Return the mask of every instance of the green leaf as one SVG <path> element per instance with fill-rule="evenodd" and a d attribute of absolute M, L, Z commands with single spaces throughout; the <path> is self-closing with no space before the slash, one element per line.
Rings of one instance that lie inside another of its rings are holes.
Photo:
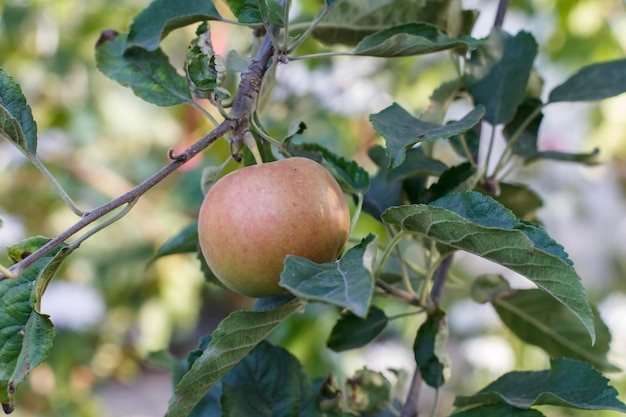
<path fill-rule="evenodd" d="M 221 175 L 224 170 L 224 166 L 222 165 L 220 166 L 207 166 L 203 168 L 200 183 L 203 194 L 206 194 L 211 187 L 218 181 Z"/>
<path fill-rule="evenodd" d="M 170 400 L 166 417 L 186 417 L 209 389 L 240 361 L 260 342 L 285 319 L 300 309 L 304 304 L 300 301 L 295 299 L 272 310 L 259 312 L 255 311 L 238 311 L 234 312 L 221 322 L 213 333 L 210 341 L 200 356 L 195 359 L 189 370 L 175 387 L 174 393 Z"/>
<path fill-rule="evenodd" d="M 512 290 L 508 281 L 501 274 L 484 274 L 475 278 L 472 282 L 470 290 L 470 294 L 472 299 L 477 302 L 480 303 L 492 302 L 511 294 L 515 290 Z"/>
<path fill-rule="evenodd" d="M 480 147 L 480 137 L 476 127 L 460 134 L 452 136 L 449 141 L 452 148 L 460 157 L 467 159 L 471 158 L 472 160 L 477 161 Z"/>
<path fill-rule="evenodd" d="M 35 237 L 30 237 L 12 246 L 7 248 L 7 252 L 10 258 L 15 262 L 19 262 L 29 256 L 34 252 L 49 242 L 51 239 L 43 236 L 33 236 Z M 51 254 L 51 256 L 57 253 L 56 251 Z"/>
<path fill-rule="evenodd" d="M 420 22 L 430 23 L 446 30 L 449 20 L 462 20 L 465 32 L 459 34 L 469 34 L 474 20 L 466 11 L 453 10 L 452 0 L 431 1 L 415 0 L 378 0 L 374 1 L 354 0 L 341 0 L 315 29 L 313 33 L 316 38 L 325 44 L 343 44 L 351 46 L 355 46 L 364 38 L 388 27 L 405 23 Z"/>
<path fill-rule="evenodd" d="M 151 261 L 153 261 L 161 257 L 176 254 L 197 252 L 198 248 L 198 222 L 194 221 L 181 230 L 181 231 L 164 243 L 156 252 Z"/>
<path fill-rule="evenodd" d="M 524 99 L 526 86 L 528 82 L 537 50 L 537 44 L 532 35 L 526 32 L 520 32 L 516 36 L 512 36 L 498 29 L 494 29 L 484 44 L 474 50 L 469 60 L 466 61 L 465 72 L 466 85 L 476 105 L 481 104 L 486 108 L 485 120 L 494 125 L 508 122 L 513 116 L 517 108 Z"/>
<path fill-rule="evenodd" d="M 556 87 L 550 92 L 548 102 L 551 103 L 569 101 L 586 101 L 599 100 L 619 95 L 626 92 L 626 59 L 619 60 L 589 65 L 583 68 L 562 84 Z"/>
<path fill-rule="evenodd" d="M 469 252 L 504 266 L 528 278 L 572 311 L 584 325 L 591 337 L 592 344 L 595 340 L 593 316 L 581 282 L 562 246 L 552 240 L 544 230 L 529 223 L 521 221 L 514 216 L 512 212 L 489 197 L 476 192 L 467 191 L 441 198 L 428 205 L 423 204 L 390 208 L 382 216 L 383 220 L 390 224 L 399 226 L 408 231 L 460 250 Z"/>
<path fill-rule="evenodd" d="M 515 141 L 512 146 L 512 152 L 524 159 L 527 164 L 538 159 L 543 159 L 556 160 L 568 162 L 576 162 L 591 165 L 598 163 L 597 158 L 599 151 L 597 148 L 591 152 L 587 153 L 571 153 L 556 151 L 539 151 L 537 143 L 539 130 L 543 115 L 539 111 L 543 106 L 540 100 L 531 98 L 524 101 L 518 108 L 512 120 L 506 124 L 503 130 L 503 135 L 509 143 L 515 139 Z M 517 130 L 521 128 L 524 130 L 517 137 Z M 532 121 L 528 121 L 532 116 Z"/>
<path fill-rule="evenodd" d="M 125 34 L 118 34 L 112 39 L 101 39 L 96 46 L 96 60 L 98 69 L 108 77 L 127 87 L 131 88 L 136 95 L 146 101 L 161 106 L 170 106 L 193 102 L 191 96 L 186 78 L 177 73 L 176 69 L 170 64 L 168 58 L 161 49 L 149 51 L 139 48 L 133 48 L 125 52 L 128 46 Z"/>
<path fill-rule="evenodd" d="M 556 300 L 541 290 L 535 289 L 527 290 L 519 290 L 507 296 L 498 298 L 493 301 L 493 305 L 504 324 L 524 342 L 540 347 L 552 357 L 563 356 L 588 362 L 600 370 L 615 372 L 620 370 L 608 362 L 607 358 L 611 337 L 609 330 L 602 320 L 598 311 L 592 307 L 597 340 L 593 346 L 586 336 L 587 330 L 572 313 Z"/>
<path fill-rule="evenodd" d="M 128 35 L 128 41 L 127 48 L 136 47 L 140 47 L 149 51 L 153 51 L 157 50 L 162 39 L 174 30 L 191 24 L 197 22 L 209 20 L 223 20 L 216 8 L 213 1 L 203 0 L 187 0 L 183 1 L 175 0 L 153 0 L 150 5 L 137 15 L 131 24 Z"/>
<path fill-rule="evenodd" d="M 331 349 L 337 352 L 358 348 L 363 346 L 372 341 L 381 334 L 388 324 L 388 318 L 382 310 L 372 305 L 366 318 L 360 318 L 350 312 L 344 312 L 334 326 L 327 342 L 327 346 Z"/>
<path fill-rule="evenodd" d="M 491 197 L 512 211 L 514 215 L 521 219 L 525 219 L 534 217 L 534 214 L 537 209 L 543 206 L 543 202 L 536 192 L 527 187 L 526 185 L 510 183 L 499 183 L 498 186 L 499 190 L 499 194 L 495 196 L 491 195 Z"/>
<path fill-rule="evenodd" d="M 262 161 L 267 162 L 277 161 L 276 157 L 273 152 L 273 148 L 272 144 L 268 141 L 264 140 L 259 134 L 253 133 L 254 138 L 259 152 L 261 156 Z M 243 165 L 247 167 L 247 166 L 256 165 L 257 163 L 253 153 L 248 146 L 244 146 L 241 152 L 243 160 Z M 257 117 L 256 113 L 253 117 Z"/>
<path fill-rule="evenodd" d="M 196 31 L 196 37 L 191 42 L 186 57 L 184 66 L 188 81 L 194 93 L 195 97 L 212 99 L 218 102 L 230 97 L 230 92 L 221 86 L 224 84 L 226 73 L 226 65 L 222 57 L 216 54 L 212 44 L 210 27 L 207 22 L 203 22 L 198 27 Z"/>
<path fill-rule="evenodd" d="M 370 234 L 357 245 L 348 250 L 342 258 L 336 261 L 322 264 L 315 263 L 305 258 L 289 255 L 285 260 L 285 267 L 281 274 L 280 285 L 286 288 L 295 295 L 302 299 L 327 303 L 351 310 L 358 317 L 365 318 L 368 313 L 374 289 L 374 281 L 371 271 L 371 265 L 365 265 L 366 259 L 371 258 L 370 252 L 375 249 L 372 244 L 376 235 Z"/>
<path fill-rule="evenodd" d="M 459 95 L 459 91 L 462 87 L 461 80 L 457 78 L 451 81 L 446 82 L 442 84 L 435 89 L 430 97 L 430 102 L 427 110 L 422 114 L 422 118 L 425 120 L 437 123 L 443 123 L 446 115 L 451 104 Z"/>
<path fill-rule="evenodd" d="M 377 132 L 386 140 L 387 152 L 391 167 L 397 167 L 404 161 L 406 149 L 422 141 L 433 141 L 439 139 L 445 139 L 466 131 L 470 129 L 480 121 L 485 111 L 482 106 L 476 107 L 460 120 L 443 125 L 426 122 L 414 117 L 396 103 L 376 114 L 370 115 L 370 121 Z"/>
<path fill-rule="evenodd" d="M 509 144 L 513 138 L 516 141 L 512 144 L 511 151 L 515 154 L 525 158 L 534 158 L 538 153 L 537 142 L 539 130 L 543 115 L 540 111 L 543 105 L 542 100 L 530 98 L 522 102 L 517 109 L 512 119 L 504 126 L 503 135 Z M 523 128 L 518 137 L 516 131 Z M 527 120 L 532 117 L 532 120 Z"/>
<path fill-rule="evenodd" d="M 325 166 L 337 180 L 346 192 L 357 193 L 365 193 L 369 187 L 370 181 L 368 172 L 352 160 L 348 160 L 333 153 L 324 147 L 315 143 L 293 144 L 288 142 L 287 145 L 288 152 L 293 156 L 300 156 L 315 160 Z"/>
<path fill-rule="evenodd" d="M 419 147 L 411 148 L 406 151 L 404 161 L 398 166 L 387 171 L 385 176 L 387 181 L 403 180 L 411 177 L 420 176 L 438 176 L 443 174 L 448 168 L 443 162 L 425 155 L 423 150 L 420 146 Z"/>
<path fill-rule="evenodd" d="M 550 405 L 589 410 L 610 410 L 626 412 L 626 406 L 617 399 L 618 392 L 612 387 L 608 385 L 609 380 L 604 377 L 589 364 L 571 359 L 563 358 L 550 359 L 551 370 L 540 371 L 511 372 L 504 375 L 472 396 L 461 396 L 456 398 L 454 405 L 458 407 L 463 407 L 505 402 L 511 406 L 528 409 L 533 406 L 544 405 Z"/>
<path fill-rule="evenodd" d="M 11 142 L 23 153 L 28 156 L 36 154 L 37 146 L 37 127 L 32 115 L 32 111 L 25 98 L 19 85 L 7 72 L 0 68 L 0 137 L 4 137 Z"/>
<path fill-rule="evenodd" d="M 461 164 L 451 167 L 442 173 L 438 181 L 430 186 L 428 190 L 429 196 L 429 201 L 439 198 L 451 193 L 474 189 L 479 180 L 484 176 L 484 172 L 481 170 L 477 170 L 469 161 Z"/>
<path fill-rule="evenodd" d="M 596 148 L 590 152 L 586 153 L 571 153 L 555 151 L 542 151 L 538 152 L 537 157 L 539 159 L 543 159 L 567 162 L 573 162 L 580 163 L 588 165 L 595 165 L 599 163 L 598 158 L 599 152 L 599 148 Z"/>
<path fill-rule="evenodd" d="M 487 404 L 472 408 L 472 409 L 455 413 L 449 416 L 452 417 L 544 417 L 544 414 L 534 409 L 523 409 L 511 406 L 504 403 L 499 403 L 497 404 Z"/>
<path fill-rule="evenodd" d="M 401 205 L 402 182 L 398 181 L 394 181 L 388 182 L 384 179 L 384 175 L 378 175 L 372 178 L 370 186 L 363 199 L 363 211 L 373 216 L 374 218 L 379 219 L 384 210 L 392 206 Z"/>
<path fill-rule="evenodd" d="M 206 261 L 200 247 L 198 244 L 197 251 L 197 258 L 200 263 L 200 269 L 206 281 L 217 286 L 221 288 L 225 288 L 223 283 L 217 278 Z"/>
<path fill-rule="evenodd" d="M 438 356 L 436 349 L 437 345 L 437 340 L 443 335 L 442 330 L 445 326 L 445 312 L 439 310 L 435 310 L 429 313 L 425 321 L 418 330 L 417 335 L 414 341 L 413 349 L 416 362 L 425 383 L 434 388 L 438 388 L 444 384 L 444 364 Z"/>
<path fill-rule="evenodd" d="M 64 244 L 58 247 L 49 254 L 50 259 L 47 265 L 40 272 L 35 285 L 33 294 L 31 299 L 34 303 L 34 308 L 36 312 L 40 312 L 42 297 L 50 282 L 54 277 L 65 260 L 77 247 L 73 247 L 67 246 Z"/>
<path fill-rule="evenodd" d="M 437 26 L 431 24 L 421 23 L 408 23 L 396 26 L 386 28 L 362 39 L 357 45 L 353 53 L 362 56 L 389 57 L 397 57 L 427 54 L 450 49 L 461 48 L 464 50 L 477 46 L 480 42 L 468 37 L 457 39 L 451 38 L 442 33 Z"/>
<path fill-rule="evenodd" d="M 275 0 L 225 0 L 227 5 L 240 23 L 249 24 L 266 23 L 271 24 L 277 27 L 284 27 L 284 8 Z"/>
<path fill-rule="evenodd" d="M 23 329 L 24 334 L 23 336 L 22 347 L 16 361 L 14 371 L 8 385 L 14 389 L 19 383 L 23 382 L 32 369 L 33 369 L 46 359 L 52 348 L 52 342 L 54 338 L 54 328 L 49 316 L 32 311 Z"/>
<path fill-rule="evenodd" d="M 261 342 L 240 362 L 230 371 L 226 374 L 222 381 L 222 417 L 290 417 L 294 416 L 311 417 L 318 416 L 313 386 L 298 359 L 291 354 L 285 349 L 266 342 Z"/>
<path fill-rule="evenodd" d="M 48 317 L 38 312 L 41 294 L 67 254 L 67 247 L 60 245 L 28 268 L 17 279 L 7 279 L 0 281 L 0 364 L 0 402 L 5 410 L 13 410 L 13 395 L 18 384 L 22 382 L 29 372 L 46 359 L 51 349 L 54 336 L 53 327 Z M 32 237 L 7 249 L 11 258 L 18 261 L 26 257 L 51 240 L 43 237 Z"/>

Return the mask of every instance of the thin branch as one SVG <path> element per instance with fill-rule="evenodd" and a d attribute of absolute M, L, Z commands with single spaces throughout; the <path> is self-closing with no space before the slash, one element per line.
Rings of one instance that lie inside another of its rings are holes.
<path fill-rule="evenodd" d="M 80 209 L 61 185 L 37 156 L 32 156 L 28 155 L 29 160 L 31 161 L 48 180 L 55 189 L 59 195 L 66 204 L 74 214 L 78 216 L 82 216 L 84 212 Z"/>
<path fill-rule="evenodd" d="M 400 417 L 418 417 L 418 405 L 419 395 L 421 387 L 422 381 L 421 373 L 419 367 L 416 367 L 411 383 L 407 397 L 401 412 Z"/>
<path fill-rule="evenodd" d="M 112 211 L 124 205 L 136 200 L 175 171 L 187 161 L 199 153 L 219 138 L 234 128 L 231 123 L 224 122 L 215 129 L 181 153 L 172 161 L 141 183 L 124 194 L 90 211 L 86 212 L 80 220 L 61 233 L 39 249 L 21 261 L 10 267 L 9 271 L 14 274 L 19 276 L 26 268 L 45 256 L 53 249 L 68 239 L 81 230 Z M 0 281 L 8 277 L 4 274 L 0 274 Z"/>
<path fill-rule="evenodd" d="M 284 53 L 289 54 L 295 51 L 304 41 L 308 36 L 312 34 L 314 30 L 319 24 L 328 14 L 341 0 L 337 0 L 329 6 L 328 6 L 309 24 L 304 33 L 299 36 L 294 42 Z"/>
<path fill-rule="evenodd" d="M 430 294 L 430 298 L 435 308 L 439 306 L 440 301 L 442 293 L 445 283 L 447 277 L 453 260 L 453 256 L 454 255 L 450 254 L 440 262 L 434 274 L 433 281 L 433 285 Z"/>
<path fill-rule="evenodd" d="M 380 279 L 376 280 L 376 285 L 380 288 L 385 292 L 392 296 L 403 300 L 412 305 L 420 307 L 421 305 L 419 298 L 413 293 L 406 291 L 400 289 Z"/>
<path fill-rule="evenodd" d="M 500 0 L 498 6 L 494 23 L 494 27 L 502 27 L 504 19 L 505 16 L 507 11 L 510 0 Z"/>
<path fill-rule="evenodd" d="M 258 51 L 248 69 L 242 73 L 238 91 L 233 101 L 231 119 L 224 120 L 210 132 L 179 154 L 165 166 L 144 181 L 122 195 L 92 210 L 84 212 L 81 219 L 33 253 L 4 271 L 0 268 L 0 281 L 13 276 L 18 276 L 27 268 L 43 257 L 60 244 L 64 242 L 89 225 L 111 212 L 124 205 L 133 203 L 148 191 L 170 175 L 189 160 L 201 152 L 218 139 L 230 132 L 233 134 L 233 139 L 242 143 L 244 134 L 248 131 L 249 122 L 269 61 L 273 57 L 274 50 L 270 38 L 266 34 Z"/>

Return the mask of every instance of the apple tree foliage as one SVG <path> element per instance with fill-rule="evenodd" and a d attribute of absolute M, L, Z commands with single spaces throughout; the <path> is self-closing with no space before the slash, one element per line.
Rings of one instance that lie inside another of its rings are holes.
<path fill-rule="evenodd" d="M 161 106 L 191 105 L 213 119 L 204 106 L 216 106 L 222 116 L 213 130 L 179 155 L 171 152 L 169 164 L 129 192 L 93 210 L 82 212 L 48 171 L 37 154 L 37 126 L 19 85 L 0 68 L 0 133 L 41 170 L 80 220 L 62 234 L 53 238 L 33 237 L 7 248 L 14 265 L 0 269 L 0 400 L 6 413 L 14 410 L 14 392 L 30 371 L 46 359 L 54 340 L 53 323 L 40 309 L 40 299 L 63 261 L 86 239 L 127 213 L 139 197 L 216 140 L 229 140 L 233 158 L 254 164 L 250 149 L 256 149 L 265 161 L 297 155 L 318 160 L 334 175 L 354 205 L 355 220 L 367 215 L 384 225 L 385 237 L 370 233 L 354 237 L 340 260 L 322 265 L 288 255 L 280 281 L 286 294 L 258 300 L 253 309 L 234 311 L 181 362 L 173 362 L 175 384 L 166 416 L 416 416 L 420 383 L 438 389 L 445 384 L 450 364 L 445 354 L 446 306 L 442 299 L 456 252 L 467 252 L 518 273 L 534 284 L 534 289 L 513 289 L 502 275 L 485 273 L 464 284 L 476 303 L 491 303 L 505 326 L 523 342 L 541 348 L 551 357 L 549 370 L 508 372 L 473 394 L 457 396 L 451 416 L 543 416 L 543 404 L 576 409 L 626 411 L 603 373 L 617 370 L 607 359 L 611 335 L 587 295 L 568 253 L 534 220 L 533 213 L 543 202 L 527 185 L 506 181 L 508 167 L 547 159 L 593 165 L 597 153 L 566 153 L 539 149 L 538 139 L 544 108 L 564 102 L 594 101 L 626 92 L 626 59 L 589 64 L 546 93 L 530 86 L 536 78 L 535 60 L 540 47 L 531 32 L 508 33 L 498 21 L 485 39 L 471 36 L 478 10 L 463 10 L 459 0 L 320 0 L 318 15 L 309 21 L 290 20 L 291 0 L 225 0 L 233 18 L 224 16 L 211 0 L 155 0 L 136 16 L 127 31 L 104 30 L 94 49 L 98 69 L 145 101 Z M 269 135 L 258 103 L 272 92 L 266 80 L 277 68 L 297 59 L 322 60 L 334 55 L 375 57 L 380 60 L 448 53 L 458 73 L 433 91 L 429 109 L 420 114 L 396 102 L 368 117 L 381 142 L 367 151 L 375 169 L 367 171 L 347 156 L 338 154 L 317 143 L 298 141 L 307 124 L 296 119 L 280 139 Z M 400 397 L 383 374 L 366 369 L 340 382 L 333 373 L 324 380 L 311 380 L 296 357 L 284 348 L 265 339 L 285 321 L 315 303 L 331 304 L 341 313 L 327 340 L 327 348 L 339 353 L 368 345 L 385 332 L 392 318 L 377 301 L 382 298 L 405 304 L 423 321 L 414 331 L 415 373 L 407 393 Z M 211 46 L 212 22 L 227 22 L 255 37 L 254 49 L 218 56 Z M 160 44 L 170 33 L 191 25 L 198 27 L 182 69 L 174 66 Z M 154 257 L 198 251 L 196 224 L 191 224 L 160 248 Z M 206 190 L 220 175 L 221 167 L 207 167 L 201 189 Z M 325 48 L 323 53 L 301 54 L 302 44 L 313 39 Z M 466 111 L 452 120 L 448 111 L 454 103 Z M 224 82 L 227 77 L 240 80 L 236 90 Z M 504 140 L 503 151 L 495 151 L 493 141 Z M 216 282 L 210 271 L 203 265 L 208 281 Z M 442 158 L 442 148 L 456 157 Z M 503 132 L 485 138 L 484 131 Z M 107 221 L 91 225 L 108 214 Z"/>

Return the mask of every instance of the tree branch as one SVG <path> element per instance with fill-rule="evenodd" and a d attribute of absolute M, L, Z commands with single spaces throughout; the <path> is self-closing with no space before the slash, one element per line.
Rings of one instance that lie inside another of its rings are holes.
<path fill-rule="evenodd" d="M 403 407 L 401 411 L 400 417 L 418 417 L 418 404 L 419 396 L 422 380 L 420 369 L 416 366 L 407 397 Z"/>
<path fill-rule="evenodd" d="M 226 119 L 210 132 L 182 152 L 178 154 L 165 166 L 148 178 L 124 194 L 92 210 L 85 212 L 80 220 L 24 259 L 8 268 L 9 273 L 18 276 L 28 267 L 45 256 L 56 247 L 89 225 L 120 207 L 131 202 L 135 201 L 174 172 L 186 162 L 201 152 L 218 139 L 228 133 L 232 131 L 234 141 L 240 146 L 243 140 L 243 135 L 247 132 L 250 121 L 268 64 L 274 53 L 274 49 L 270 38 L 266 34 L 258 51 L 247 70 L 242 73 L 238 90 L 233 102 L 230 119 Z M 6 273 L 0 271 L 0 281 L 9 278 Z"/>
<path fill-rule="evenodd" d="M 403 300 L 412 305 L 416 306 L 421 307 L 420 299 L 416 295 L 400 289 L 395 287 L 380 279 L 378 279 L 375 284 L 385 292 L 390 295 Z"/>
<path fill-rule="evenodd" d="M 450 254 L 440 262 L 434 274 L 433 281 L 433 285 L 431 289 L 430 298 L 435 308 L 439 307 L 441 297 L 447 276 L 453 260 L 453 254 Z"/>
<path fill-rule="evenodd" d="M 494 27 L 502 27 L 505 15 L 507 11 L 510 0 L 500 0 L 498 6 L 494 23 Z"/>

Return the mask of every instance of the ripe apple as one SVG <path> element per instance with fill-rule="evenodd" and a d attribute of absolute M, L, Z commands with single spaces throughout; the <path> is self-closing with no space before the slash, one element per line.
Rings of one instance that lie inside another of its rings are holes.
<path fill-rule="evenodd" d="M 261 297 L 278 294 L 286 290 L 278 285 L 285 257 L 290 254 L 306 258 L 317 263 L 331 262 L 340 256 L 348 237 L 350 226 L 349 210 L 338 183 L 323 166 L 312 160 L 300 157 L 293 157 L 282 160 L 255 165 L 239 169 L 225 176 L 214 184 L 207 193 L 200 209 L 198 225 L 199 241 L 202 252 L 212 271 L 224 285 L 237 293 L 251 297 Z"/>

